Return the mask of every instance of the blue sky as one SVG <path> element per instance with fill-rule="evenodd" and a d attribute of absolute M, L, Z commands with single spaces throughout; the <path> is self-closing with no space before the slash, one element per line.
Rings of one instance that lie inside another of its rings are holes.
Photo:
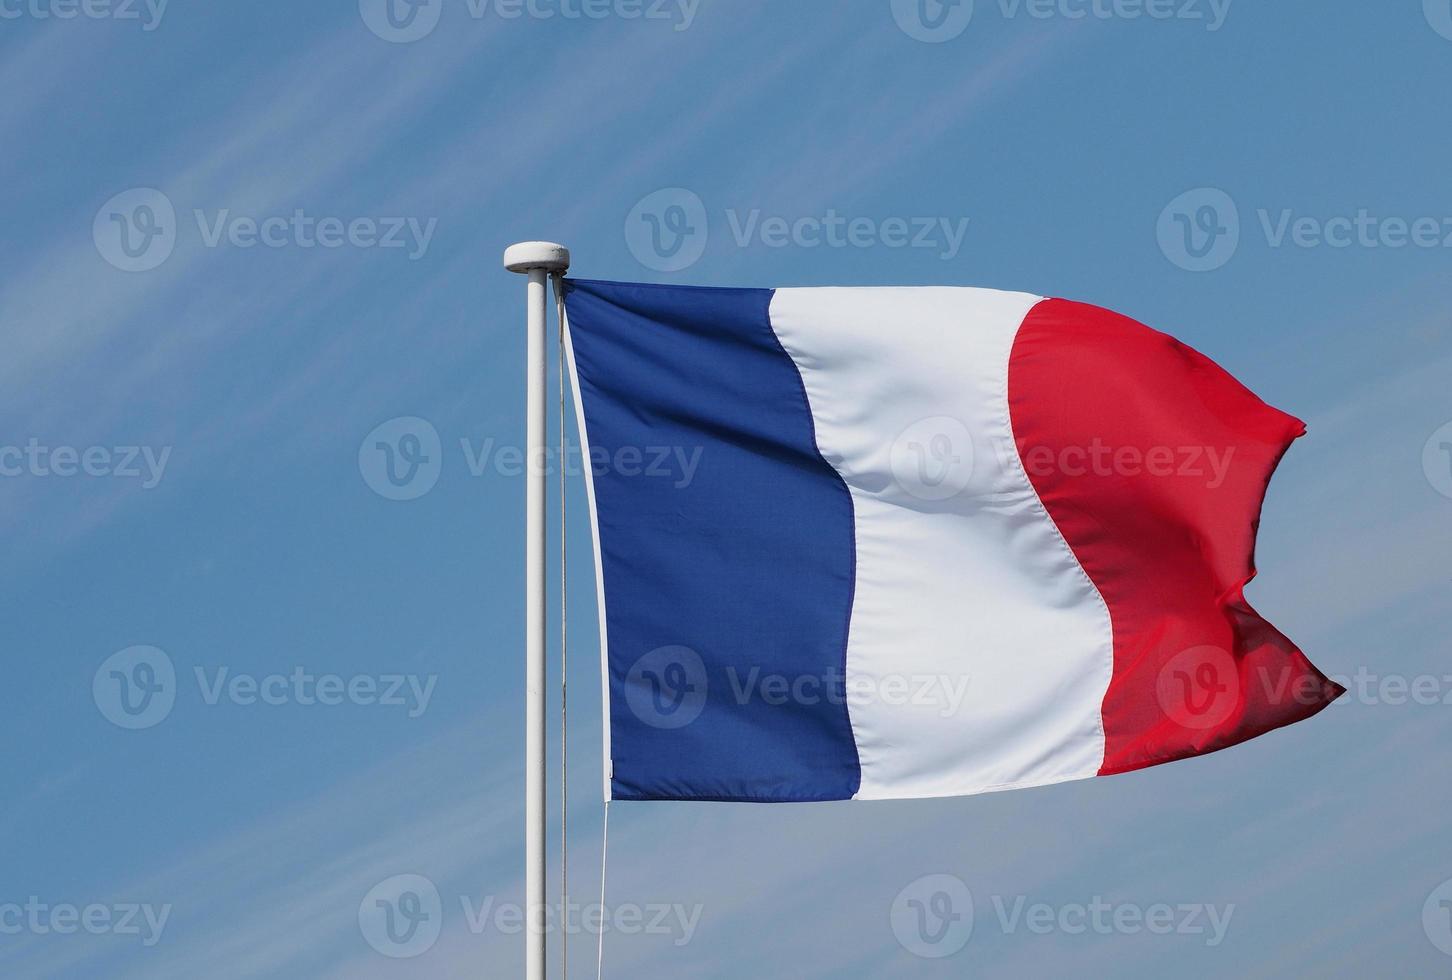
<path fill-rule="evenodd" d="M 479 911 L 522 900 L 523 483 L 507 454 L 523 437 L 522 284 L 498 267 L 508 242 L 547 237 L 570 245 L 579 276 L 709 284 L 970 284 L 1031 291 L 1104 304 L 1181 337 L 1310 426 L 1271 487 L 1250 599 L 1331 675 L 1373 679 L 1314 720 L 1232 751 L 1127 776 L 970 799 L 789 807 L 621 804 L 612 815 L 609 906 L 688 911 L 691 930 L 609 934 L 606 975 L 862 977 L 1054 975 L 1072 970 L 1127 977 L 1444 975 L 1452 952 L 1444 747 L 1452 730 L 1446 591 L 1452 566 L 1452 423 L 1445 98 L 1452 71 L 1452 5 L 1157 2 L 804 3 L 438 0 L 389 20 L 380 2 L 89 5 L 75 18 L 66 0 L 0 0 L 0 331 L 0 528 L 5 645 L 0 792 L 0 972 L 21 977 L 456 977 L 519 973 L 522 940 Z M 572 881 L 582 901 L 599 886 L 599 659 L 583 486 L 571 481 Z M 944 873 L 972 891 L 974 931 L 954 956 L 919 957 L 890 928 L 893 900 L 919 877 Z M 1195 932 L 1033 930 L 998 909 L 1087 906 L 1099 899 L 1125 909 L 1189 905 L 1233 913 L 1219 942 Z M 359 910 L 401 875 L 425 876 L 438 892 L 437 937 L 416 957 L 384 956 Z M 425 419 L 440 443 L 415 499 L 389 499 L 367 448 L 394 419 Z M 118 714 L 112 669 L 136 682 L 138 664 L 169 664 L 176 677 L 150 717 Z M 660 251 L 640 235 L 642 208 L 693 238 Z M 837 247 L 800 222 L 859 218 L 860 240 Z M 594 936 L 572 939 L 573 972 L 592 970 Z M 926 218 L 925 248 L 899 243 L 894 229 Z M 63 934 L 66 906 L 96 926 Z"/>

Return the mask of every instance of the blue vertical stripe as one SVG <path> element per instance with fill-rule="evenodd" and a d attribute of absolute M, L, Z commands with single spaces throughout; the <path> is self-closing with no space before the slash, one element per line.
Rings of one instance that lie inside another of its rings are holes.
<path fill-rule="evenodd" d="M 772 291 L 626 284 L 571 280 L 566 301 L 594 485 L 607 625 L 613 798 L 636 800 L 717 800 L 778 802 L 850 799 L 859 787 L 860 769 L 845 702 L 844 666 L 854 578 L 853 510 L 847 489 L 816 449 L 812 417 L 797 367 L 780 346 L 768 320 Z"/>

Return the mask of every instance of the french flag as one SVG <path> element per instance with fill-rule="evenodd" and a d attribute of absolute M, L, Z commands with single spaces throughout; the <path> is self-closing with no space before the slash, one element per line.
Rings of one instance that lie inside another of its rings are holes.
<path fill-rule="evenodd" d="M 958 796 L 1113 774 L 1218 750 L 1313 715 L 1344 693 L 1244 599 L 1267 480 L 1304 424 L 1266 404 L 1200 353 L 1120 315 L 1074 302 L 979 288 L 709 288 L 566 280 L 567 347 L 584 450 L 596 555 L 605 702 L 607 799 L 777 802 Z"/>

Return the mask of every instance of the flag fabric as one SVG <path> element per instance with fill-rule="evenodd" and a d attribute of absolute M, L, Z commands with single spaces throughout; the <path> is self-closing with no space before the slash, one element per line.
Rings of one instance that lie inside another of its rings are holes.
<path fill-rule="evenodd" d="M 1221 749 L 1313 715 L 1344 692 L 1245 601 L 1261 507 L 1269 477 L 1304 424 L 1267 405 L 1203 355 L 1123 316 L 1075 302 L 976 288 L 707 288 L 567 280 L 567 337 L 594 533 L 603 658 L 607 798 L 779 802 L 965 795 L 1119 773 Z"/>

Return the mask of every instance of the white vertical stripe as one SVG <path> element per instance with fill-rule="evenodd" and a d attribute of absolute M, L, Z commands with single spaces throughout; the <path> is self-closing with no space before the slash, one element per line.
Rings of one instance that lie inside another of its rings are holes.
<path fill-rule="evenodd" d="M 1036 496 L 1017 454 L 1008 409 L 1008 362 L 1016 332 L 1038 296 L 967 288 L 828 288 L 777 290 L 771 308 L 772 326 L 803 376 L 822 454 L 844 479 L 852 496 L 856 528 L 856 584 L 846 659 L 850 719 L 863 770 L 858 799 L 962 795 L 1095 776 L 1105 749 L 1100 707 L 1112 672 L 1112 633 L 1107 607 Z"/>
<path fill-rule="evenodd" d="M 613 764 L 611 754 L 611 708 L 608 653 L 608 639 L 601 543 L 590 447 L 582 394 L 569 325 L 567 309 L 562 307 L 565 349 L 576 411 L 577 428 L 581 445 L 584 478 L 591 524 L 595 569 L 600 650 L 602 695 L 603 797 L 607 804 L 612 798 Z"/>

